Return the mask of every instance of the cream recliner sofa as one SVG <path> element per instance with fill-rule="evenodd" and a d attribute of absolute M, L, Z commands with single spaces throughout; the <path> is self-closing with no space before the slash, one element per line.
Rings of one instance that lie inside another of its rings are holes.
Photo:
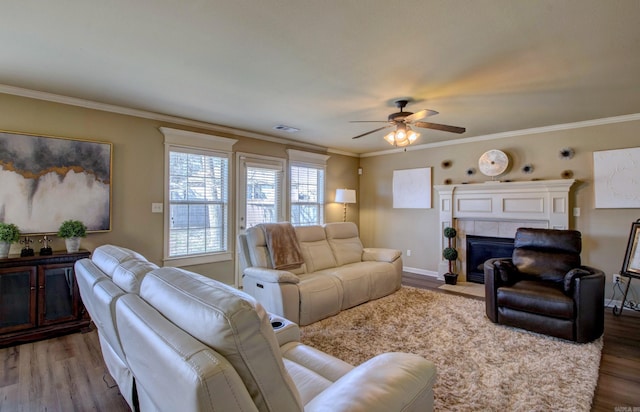
<path fill-rule="evenodd" d="M 428 411 L 433 409 L 433 386 L 436 374 L 434 365 L 420 356 L 402 353 L 388 353 L 377 356 L 356 367 L 299 342 L 299 330 L 296 324 L 266 312 L 263 307 L 247 294 L 204 276 L 176 268 L 159 268 L 137 253 L 117 246 L 106 245 L 96 248 L 91 258 L 77 261 L 75 268 L 82 299 L 97 328 L 104 359 L 121 392 L 133 410 L 156 411 Z"/>
<path fill-rule="evenodd" d="M 402 268 L 401 250 L 377 248 L 364 248 L 360 240 L 357 226 L 351 222 L 341 222 L 322 225 L 295 227 L 295 232 L 304 263 L 300 268 L 285 270 L 275 270 L 262 225 L 256 225 L 239 236 L 239 241 L 243 278 L 243 289 L 257 300 L 270 312 L 286 318 L 300 325 L 307 325 L 368 301 L 388 295 L 398 290 L 401 286 Z"/>

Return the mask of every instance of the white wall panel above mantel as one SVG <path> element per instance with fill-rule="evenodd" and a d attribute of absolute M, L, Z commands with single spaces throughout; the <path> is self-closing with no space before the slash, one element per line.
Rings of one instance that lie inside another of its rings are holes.
<path fill-rule="evenodd" d="M 441 218 L 451 223 L 453 219 L 526 220 L 543 220 L 548 221 L 551 228 L 568 229 L 569 213 L 568 200 L 569 191 L 575 180 L 571 179 L 563 180 L 549 180 L 518 182 L 491 182 L 475 184 L 438 185 L 434 186 L 439 195 L 439 202 Z"/>

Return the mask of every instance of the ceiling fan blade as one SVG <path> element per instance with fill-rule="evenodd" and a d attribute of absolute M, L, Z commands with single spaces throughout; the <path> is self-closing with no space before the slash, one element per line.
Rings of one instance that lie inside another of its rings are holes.
<path fill-rule="evenodd" d="M 370 131 L 354 137 L 351 139 L 356 139 L 373 133 L 393 126 L 394 125 L 388 125 Z"/>
<path fill-rule="evenodd" d="M 460 134 L 465 132 L 467 128 L 461 127 L 453 126 L 434 123 L 424 122 L 417 122 L 412 124 L 418 127 L 438 130 Z"/>
<path fill-rule="evenodd" d="M 425 109 L 422 110 L 406 117 L 405 119 L 405 123 L 412 123 L 422 119 L 426 117 L 431 116 L 438 114 L 438 112 L 433 110 Z"/>
<path fill-rule="evenodd" d="M 390 123 L 387 121 L 348 121 L 351 123 Z"/>

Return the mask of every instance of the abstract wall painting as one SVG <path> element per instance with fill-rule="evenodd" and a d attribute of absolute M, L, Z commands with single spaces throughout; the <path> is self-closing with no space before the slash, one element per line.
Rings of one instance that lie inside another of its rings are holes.
<path fill-rule="evenodd" d="M 17 224 L 23 234 L 38 234 L 55 233 L 62 222 L 70 219 L 83 221 L 90 231 L 107 231 L 111 229 L 112 157 L 112 144 L 110 143 L 9 132 L 0 132 L 0 221 Z"/>

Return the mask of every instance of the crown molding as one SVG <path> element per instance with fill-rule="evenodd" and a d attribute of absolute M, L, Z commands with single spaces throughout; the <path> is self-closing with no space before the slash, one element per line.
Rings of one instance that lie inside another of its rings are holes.
<path fill-rule="evenodd" d="M 471 137 L 447 141 L 408 146 L 402 149 L 396 148 L 363 154 L 358 154 L 297 141 L 204 122 L 142 110 L 66 96 L 7 85 L 0 84 L 0 93 L 13 95 L 102 111 L 171 123 L 184 126 L 194 127 L 215 132 L 255 139 L 331 153 L 360 158 L 371 157 L 416 150 L 425 150 L 433 148 L 520 136 L 603 125 L 640 120 L 640 113 L 570 123 L 525 129 Z"/>
<path fill-rule="evenodd" d="M 198 128 L 214 132 L 267 141 L 275 143 L 321 151 L 327 151 L 326 147 L 268 135 L 248 131 L 175 116 L 167 115 L 159 113 L 98 102 L 89 100 L 22 88 L 8 85 L 0 84 L 0 93 L 35 99 L 90 109 L 159 121 L 185 126 Z"/>

